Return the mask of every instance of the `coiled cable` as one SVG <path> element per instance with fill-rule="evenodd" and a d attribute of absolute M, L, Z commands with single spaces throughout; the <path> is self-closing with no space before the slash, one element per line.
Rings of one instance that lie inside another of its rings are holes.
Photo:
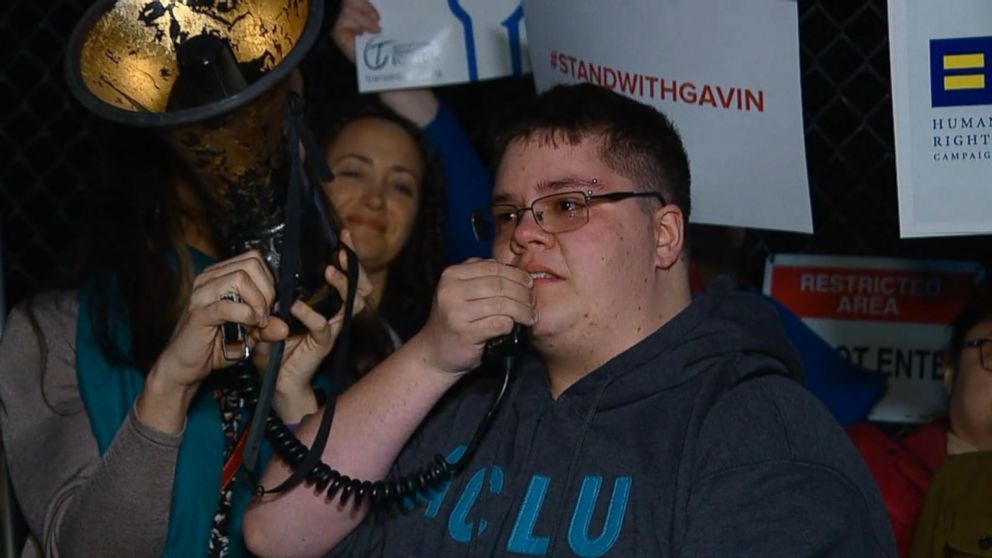
<path fill-rule="evenodd" d="M 313 487 L 317 493 L 326 493 L 326 497 L 332 500 L 338 498 L 345 506 L 350 500 L 357 509 L 367 498 L 373 511 L 387 510 L 426 490 L 440 489 L 444 482 L 463 469 L 471 459 L 489 428 L 506 392 L 512 373 L 517 366 L 521 352 L 522 334 L 520 327 L 516 325 L 510 335 L 500 339 L 500 344 L 509 346 L 500 349 L 501 363 L 504 369 L 504 376 L 497 394 L 466 447 L 466 451 L 451 463 L 442 454 L 436 454 L 431 461 L 414 472 L 392 480 L 371 481 L 352 478 L 339 472 L 320 460 L 308 470 L 303 478 L 304 483 Z M 274 412 L 270 411 L 265 420 L 265 433 L 274 450 L 295 471 L 302 467 L 310 450 Z M 236 377 L 248 405 L 253 409 L 258 402 L 258 380 L 253 370 L 246 366 L 240 367 Z M 324 405 L 324 413 L 333 413 L 335 401 L 331 400 Z M 276 490 L 267 490 L 259 484 L 256 488 L 256 495 L 260 496 Z"/>

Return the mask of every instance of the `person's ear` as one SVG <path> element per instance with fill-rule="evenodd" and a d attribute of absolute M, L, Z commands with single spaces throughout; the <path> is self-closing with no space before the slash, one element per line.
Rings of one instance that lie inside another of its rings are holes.
<path fill-rule="evenodd" d="M 956 370 L 956 366 L 954 365 L 945 357 L 942 371 L 943 375 L 943 385 L 948 395 L 952 394 Z"/>
<path fill-rule="evenodd" d="M 653 214 L 653 220 L 656 237 L 656 243 L 655 266 L 662 269 L 669 269 L 678 262 L 682 256 L 684 247 L 686 226 L 682 210 L 676 204 L 666 204 L 655 210 Z"/>

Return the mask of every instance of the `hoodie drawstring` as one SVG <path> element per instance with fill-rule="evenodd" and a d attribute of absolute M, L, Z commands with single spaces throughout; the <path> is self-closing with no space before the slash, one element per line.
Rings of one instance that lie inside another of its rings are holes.
<path fill-rule="evenodd" d="M 589 410 L 584 418 L 580 428 L 579 436 L 571 458 L 565 484 L 558 502 L 559 514 L 552 531 L 550 540 L 551 544 L 547 556 L 555 556 L 560 528 L 568 513 L 565 505 L 569 493 L 568 489 L 571 485 L 577 470 L 585 438 L 605 391 L 612 381 L 612 378 L 607 378 L 596 392 Z"/>

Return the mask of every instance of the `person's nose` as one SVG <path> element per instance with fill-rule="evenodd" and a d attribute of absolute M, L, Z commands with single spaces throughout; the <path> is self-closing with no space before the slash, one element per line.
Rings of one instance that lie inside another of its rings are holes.
<path fill-rule="evenodd" d="M 511 236 L 510 241 L 511 250 L 519 254 L 529 248 L 541 246 L 544 247 L 550 246 L 554 241 L 554 235 L 545 231 L 539 224 L 540 214 L 531 208 L 521 212 Z"/>
<path fill-rule="evenodd" d="M 375 181 L 370 183 L 363 193 L 362 202 L 368 207 L 372 209 L 381 209 L 385 204 L 385 191 L 387 184 L 383 181 Z"/>

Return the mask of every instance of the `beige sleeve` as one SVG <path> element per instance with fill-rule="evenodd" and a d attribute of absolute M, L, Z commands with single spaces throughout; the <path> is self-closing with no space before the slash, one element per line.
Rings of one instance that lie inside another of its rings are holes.
<path fill-rule="evenodd" d="M 0 343 L 0 431 L 14 491 L 31 531 L 43 545 L 45 556 L 160 556 L 166 537 L 175 467 L 182 435 L 163 434 L 139 423 L 132 410 L 105 454 L 101 457 L 79 393 L 75 369 L 75 343 L 77 307 L 75 293 L 52 293 L 13 308 Z"/>

